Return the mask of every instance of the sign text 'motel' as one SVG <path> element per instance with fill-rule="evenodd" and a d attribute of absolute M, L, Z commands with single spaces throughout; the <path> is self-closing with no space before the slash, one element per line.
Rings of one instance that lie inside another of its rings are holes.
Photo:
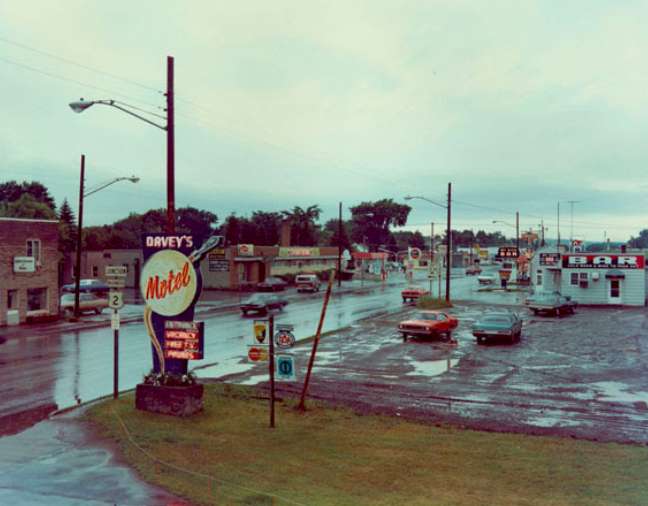
<path fill-rule="evenodd" d="M 644 269 L 645 265 L 645 257 L 641 255 L 581 255 L 567 254 L 562 256 L 562 264 L 563 268 L 595 268 L 604 269 L 608 268 L 623 269 Z"/>

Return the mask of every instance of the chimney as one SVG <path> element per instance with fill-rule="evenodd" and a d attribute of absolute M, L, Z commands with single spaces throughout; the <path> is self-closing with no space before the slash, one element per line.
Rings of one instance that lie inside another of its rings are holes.
<path fill-rule="evenodd" d="M 280 247 L 289 247 L 291 242 L 291 223 L 288 219 L 281 222 L 280 237 Z"/>

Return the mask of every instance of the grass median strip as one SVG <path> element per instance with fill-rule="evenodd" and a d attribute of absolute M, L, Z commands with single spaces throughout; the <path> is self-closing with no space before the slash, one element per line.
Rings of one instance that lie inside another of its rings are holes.
<path fill-rule="evenodd" d="M 287 399 L 277 405 L 277 429 L 268 429 L 268 402 L 258 398 L 258 390 L 248 387 L 218 384 L 205 386 L 205 412 L 192 418 L 182 419 L 135 411 L 133 395 L 95 405 L 85 416 L 101 435 L 116 441 L 125 460 L 146 480 L 198 504 L 225 504 L 390 505 L 400 503 L 410 505 L 595 505 L 648 504 L 648 449 L 644 447 L 596 443 L 566 439 L 490 433 L 419 424 L 384 416 L 359 416 L 349 410 L 311 403 L 305 415 L 295 411 L 296 400 Z"/>

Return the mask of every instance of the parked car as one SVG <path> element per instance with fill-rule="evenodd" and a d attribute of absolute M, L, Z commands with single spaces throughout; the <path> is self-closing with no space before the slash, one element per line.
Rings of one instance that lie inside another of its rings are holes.
<path fill-rule="evenodd" d="M 520 340 L 522 331 L 522 321 L 517 314 L 510 312 L 498 312 L 487 312 L 473 324 L 472 333 L 477 339 L 477 343 L 480 344 L 490 340 L 500 339 L 504 338 L 511 343 L 513 343 Z"/>
<path fill-rule="evenodd" d="M 315 292 L 320 290 L 321 281 L 317 275 L 313 274 L 301 274 L 296 276 L 295 283 L 297 287 L 297 291 L 311 291 Z"/>
<path fill-rule="evenodd" d="M 240 304 L 240 309 L 244 317 L 249 312 L 253 312 L 265 314 L 270 310 L 277 309 L 281 310 L 289 303 L 286 299 L 270 294 L 254 294 Z"/>
<path fill-rule="evenodd" d="M 108 294 L 109 289 L 108 285 L 99 279 L 80 279 L 80 292 L 93 293 L 100 296 L 104 296 Z M 75 292 L 75 284 L 71 283 L 62 286 L 62 292 Z"/>
<path fill-rule="evenodd" d="M 260 291 L 282 291 L 287 287 L 287 283 L 283 279 L 276 277 L 267 277 L 264 281 L 257 284 L 257 289 Z"/>
<path fill-rule="evenodd" d="M 418 300 L 420 297 L 425 296 L 430 294 L 430 292 L 421 287 L 409 287 L 401 291 L 401 296 L 404 303 L 408 301 L 414 302 Z"/>
<path fill-rule="evenodd" d="M 531 295 L 526 299 L 525 304 L 534 314 L 545 313 L 552 315 L 569 314 L 573 314 L 577 305 L 576 301 L 571 300 L 571 297 L 562 295 L 558 292 L 542 292 Z"/>
<path fill-rule="evenodd" d="M 495 284 L 497 278 L 493 275 L 479 275 L 477 278 L 479 284 L 482 285 L 488 285 Z"/>
<path fill-rule="evenodd" d="M 106 298 L 102 298 L 90 293 L 79 293 L 79 308 L 80 312 L 93 312 L 99 315 L 108 305 L 108 301 Z M 75 297 L 74 293 L 64 293 L 60 299 L 60 312 L 66 315 L 71 315 L 74 311 Z"/>
<path fill-rule="evenodd" d="M 482 270 L 479 266 L 475 265 L 474 266 L 470 266 L 466 268 L 465 274 L 468 275 L 476 275 L 481 273 L 483 271 Z"/>
<path fill-rule="evenodd" d="M 415 318 L 399 322 L 398 329 L 406 343 L 408 336 L 442 337 L 445 340 L 450 340 L 452 331 L 457 327 L 458 323 L 457 318 L 444 312 L 434 311 L 420 311 Z"/>

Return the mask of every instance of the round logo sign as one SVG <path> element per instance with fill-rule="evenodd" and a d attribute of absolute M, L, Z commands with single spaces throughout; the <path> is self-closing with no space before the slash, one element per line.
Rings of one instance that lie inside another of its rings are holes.
<path fill-rule="evenodd" d="M 193 265 L 185 255 L 175 250 L 162 250 L 151 256 L 143 267 L 140 279 L 141 293 L 147 305 L 156 313 L 163 316 L 176 316 L 185 311 L 191 304 L 196 294 L 197 288 L 197 277 Z"/>
<path fill-rule="evenodd" d="M 415 260 L 420 258 L 421 256 L 421 250 L 418 248 L 414 247 L 410 249 L 410 259 L 411 259 Z"/>
<path fill-rule="evenodd" d="M 295 337 L 293 333 L 288 330 L 281 330 L 275 333 L 275 343 L 278 347 L 283 348 L 290 348 L 294 346 L 295 342 Z"/>

